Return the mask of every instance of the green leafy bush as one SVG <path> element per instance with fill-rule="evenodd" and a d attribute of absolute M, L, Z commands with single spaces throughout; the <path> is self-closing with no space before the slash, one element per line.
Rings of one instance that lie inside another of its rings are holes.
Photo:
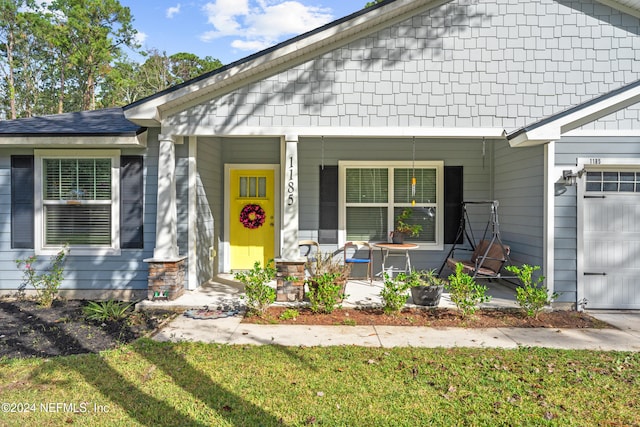
<path fill-rule="evenodd" d="M 61 251 L 51 257 L 51 265 L 48 270 L 42 273 L 38 274 L 34 266 L 37 260 L 37 256 L 33 255 L 25 259 L 19 259 L 15 261 L 18 269 L 23 269 L 23 278 L 25 285 L 31 285 L 35 290 L 37 295 L 36 299 L 41 307 L 49 308 L 57 297 L 63 278 L 64 266 L 68 248 L 66 244 Z"/>
<path fill-rule="evenodd" d="M 263 315 L 268 307 L 276 300 L 276 290 L 267 284 L 274 279 L 276 275 L 276 270 L 273 266 L 273 261 L 271 260 L 262 268 L 260 262 L 256 261 L 253 268 L 245 272 L 239 272 L 234 275 L 235 279 L 243 283 L 245 287 L 245 298 L 247 302 L 247 315 Z"/>
<path fill-rule="evenodd" d="M 326 273 L 314 276 L 306 281 L 309 291 L 308 295 L 311 311 L 315 313 L 332 313 L 335 309 L 341 307 L 340 303 L 346 296 L 344 292 L 345 281 L 341 278 L 341 273 Z"/>
<path fill-rule="evenodd" d="M 523 286 L 516 288 L 516 299 L 520 307 L 524 309 L 529 317 L 534 317 L 537 319 L 539 314 L 545 306 L 549 305 L 559 296 L 555 292 L 550 295 L 546 287 L 541 284 L 545 280 L 545 276 L 539 275 L 534 283 L 533 277 L 533 273 L 541 268 L 538 266 L 532 266 L 525 264 L 521 267 L 515 266 L 507 266 L 504 268 L 517 275 Z"/>
<path fill-rule="evenodd" d="M 478 307 L 478 304 L 490 301 L 491 297 L 486 295 L 487 287 L 479 284 L 469 275 L 463 272 L 463 263 L 457 263 L 455 273 L 449 276 L 449 282 L 446 286 L 450 293 L 451 300 L 461 312 L 463 317 L 474 314 Z"/>
<path fill-rule="evenodd" d="M 110 300 L 98 302 L 90 301 L 83 309 L 86 318 L 89 320 L 101 322 L 110 321 L 117 321 L 122 320 L 128 317 L 130 308 L 132 307 L 134 303 L 129 303 Z"/>
<path fill-rule="evenodd" d="M 407 300 L 407 292 L 411 286 L 416 286 L 420 281 L 420 277 L 418 272 L 414 271 L 408 274 L 402 272 L 397 275 L 395 279 L 384 273 L 384 285 L 382 290 L 380 291 L 380 295 L 383 301 L 383 310 L 385 314 L 398 314 L 404 306 Z"/>
<path fill-rule="evenodd" d="M 299 312 L 298 310 L 289 308 L 283 311 L 280 316 L 279 316 L 281 320 L 294 320 L 299 316 Z"/>

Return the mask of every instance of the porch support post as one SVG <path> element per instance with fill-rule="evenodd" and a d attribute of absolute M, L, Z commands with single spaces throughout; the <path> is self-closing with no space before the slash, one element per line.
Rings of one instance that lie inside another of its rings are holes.
<path fill-rule="evenodd" d="M 284 186 L 283 190 L 282 205 L 281 257 L 276 260 L 277 278 L 276 287 L 276 300 L 284 302 L 303 301 L 304 295 L 304 266 L 306 259 L 300 256 L 298 243 L 299 233 L 299 202 L 298 179 L 298 146 L 299 136 L 295 134 L 284 135 L 284 155 L 282 173 Z"/>
<path fill-rule="evenodd" d="M 154 259 L 174 260 L 179 258 L 179 250 L 177 244 L 177 220 L 176 197 L 175 156 L 175 148 L 174 141 L 171 135 L 159 134 L 159 141 L 158 176 L 157 198 L 156 231 L 156 245 L 154 249 Z"/>
<path fill-rule="evenodd" d="M 298 178 L 298 134 L 291 134 L 284 137 L 285 147 L 284 151 L 285 155 L 283 172 L 284 174 L 284 187 L 282 201 L 283 223 L 282 232 L 283 240 L 281 256 L 284 260 L 295 260 L 299 258 L 298 236 L 299 224 L 299 201 Z"/>
<path fill-rule="evenodd" d="M 555 285 L 554 281 L 555 263 L 555 161 L 555 142 L 551 141 L 544 145 L 544 188 L 545 186 L 543 207 L 544 217 L 543 257 L 543 269 L 542 273 L 546 278 L 546 286 L 550 294 L 554 293 Z"/>
<path fill-rule="evenodd" d="M 154 250 L 153 258 L 143 260 L 149 264 L 148 287 L 148 300 L 176 299 L 184 293 L 185 273 L 185 256 L 180 257 L 177 242 L 177 223 L 175 161 L 175 148 L 172 136 L 161 133 L 158 137 L 159 142 L 156 229 L 156 244 Z"/>

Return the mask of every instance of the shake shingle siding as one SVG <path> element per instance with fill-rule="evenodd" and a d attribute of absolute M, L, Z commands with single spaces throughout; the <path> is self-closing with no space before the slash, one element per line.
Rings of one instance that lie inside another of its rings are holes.
<path fill-rule="evenodd" d="M 354 126 L 495 127 L 513 130 L 615 89 L 640 78 L 640 63 L 636 54 L 640 49 L 640 25 L 638 19 L 592 1 L 510 0 L 471 2 L 459 0 L 451 2 L 274 75 L 184 111 L 170 122 L 180 128 L 214 127 L 221 132 L 241 126 Z M 638 116 L 638 108 L 623 114 Z"/>

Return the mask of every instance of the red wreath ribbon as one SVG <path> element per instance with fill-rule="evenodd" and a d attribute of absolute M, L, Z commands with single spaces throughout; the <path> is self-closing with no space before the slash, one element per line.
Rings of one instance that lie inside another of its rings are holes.
<path fill-rule="evenodd" d="M 245 205 L 240 214 L 240 221 L 245 227 L 250 229 L 254 229 L 258 228 L 263 225 L 266 217 L 265 212 L 260 205 L 254 204 Z"/>

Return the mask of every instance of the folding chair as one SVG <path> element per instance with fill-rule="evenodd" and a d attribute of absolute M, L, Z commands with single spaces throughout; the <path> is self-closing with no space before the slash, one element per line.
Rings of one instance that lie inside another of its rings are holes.
<path fill-rule="evenodd" d="M 367 275 L 366 277 L 372 285 L 373 273 L 372 275 L 373 268 L 373 255 L 372 248 L 369 242 L 361 241 L 350 241 L 345 243 L 344 248 L 344 262 L 347 264 L 367 264 Z"/>

